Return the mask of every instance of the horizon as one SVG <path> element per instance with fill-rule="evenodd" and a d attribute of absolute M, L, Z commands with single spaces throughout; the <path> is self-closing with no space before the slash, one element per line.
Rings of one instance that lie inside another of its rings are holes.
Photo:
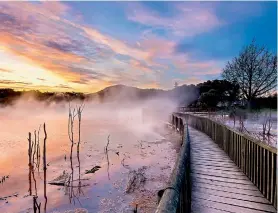
<path fill-rule="evenodd" d="M 234 57 L 255 38 L 258 45 L 264 46 L 277 55 L 277 11 L 276 2 L 0 2 L 1 33 L 0 46 L 0 88 L 9 88 L 20 91 L 27 90 L 34 90 L 54 92 L 71 92 L 94 93 L 107 87 L 120 84 L 145 89 L 173 89 L 175 81 L 180 85 L 198 84 L 210 80 L 219 79 L 225 64 Z"/>
<path fill-rule="evenodd" d="M 33 89 L 15 89 L 7 87 L 5 88 L 1 88 L 0 86 L 0 90 L 3 89 L 11 89 L 17 92 L 35 92 L 37 91 L 43 93 L 68 93 L 66 92 L 72 93 L 76 93 L 91 94 L 101 92 L 101 91 L 106 89 L 107 88 L 118 86 L 121 86 L 129 88 L 134 88 L 144 90 L 150 90 L 154 89 L 157 90 L 168 91 L 174 89 L 174 88 L 165 89 L 159 88 L 142 88 L 134 86 L 129 86 L 122 84 L 114 84 L 101 89 L 94 92 L 77 92 L 73 90 L 65 91 L 44 91 Z M 192 85 L 196 86 L 199 84 L 184 84 L 176 86 L 179 87 L 186 86 L 190 86 Z M 203 81 L 202 83 L 204 83 Z"/>

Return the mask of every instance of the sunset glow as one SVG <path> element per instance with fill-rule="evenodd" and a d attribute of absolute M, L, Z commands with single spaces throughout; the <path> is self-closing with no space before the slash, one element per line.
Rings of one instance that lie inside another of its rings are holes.
<path fill-rule="evenodd" d="M 256 38 L 257 42 L 276 52 L 276 39 L 277 35 L 276 10 L 275 2 L 212 2 L 140 2 L 28 2 L 0 2 L 0 88 L 12 88 L 18 90 L 64 91 L 94 92 L 114 84 L 122 84 L 144 88 L 158 88 L 167 89 L 172 88 L 175 82 L 182 84 L 194 84 L 211 79 L 219 78 L 224 64 L 240 51 L 242 47 Z"/>

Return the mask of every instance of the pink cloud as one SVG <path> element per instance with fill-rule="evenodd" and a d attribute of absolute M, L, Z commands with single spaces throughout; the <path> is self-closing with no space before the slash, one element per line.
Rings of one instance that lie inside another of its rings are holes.
<path fill-rule="evenodd" d="M 192 3 L 188 2 L 186 3 L 178 4 L 175 8 L 175 14 L 171 17 L 162 16 L 155 11 L 149 9 L 140 4 L 132 4 L 133 6 L 128 12 L 128 19 L 135 22 L 148 26 L 156 28 L 160 28 L 169 30 L 174 34 L 178 36 L 193 36 L 201 33 L 206 32 L 217 27 L 222 24 L 216 15 L 212 7 L 204 7 L 196 2 Z"/>
<path fill-rule="evenodd" d="M 137 41 L 132 44 L 103 33 L 91 26 L 83 24 L 79 21 L 65 19 L 71 16 L 72 9 L 61 3 L 57 2 L 45 2 L 41 3 L 35 2 L 21 2 L 19 3 L 0 3 L 0 12 L 7 15 L 0 17 L 5 20 L 1 23 L 0 29 L 2 33 L 0 43 L 3 50 L 20 57 L 29 64 L 41 67 L 71 83 L 73 83 L 79 82 L 88 87 L 92 82 L 102 85 L 118 83 L 131 84 L 134 86 L 141 85 L 157 87 L 162 87 L 167 84 L 160 83 L 166 75 L 169 79 L 169 72 L 173 73 L 177 72 L 185 74 L 190 74 L 201 77 L 202 74 L 215 74 L 217 68 L 214 62 L 208 61 L 201 62 L 201 61 L 192 62 L 190 55 L 175 52 L 176 40 L 169 40 L 149 33 Z M 142 16 L 142 23 L 150 21 L 150 24 L 163 27 L 165 25 L 176 33 L 180 32 L 187 35 L 191 33 L 196 34 L 205 27 L 196 26 L 191 23 L 185 24 L 191 20 L 204 25 L 204 22 L 213 23 L 213 15 L 210 11 L 203 11 L 203 9 L 196 9 L 198 12 L 196 17 L 193 17 L 193 10 L 181 6 L 178 10 L 178 14 L 171 18 L 167 17 L 162 19 L 157 13 L 150 11 L 139 11 L 139 19 L 142 13 L 146 13 L 146 16 Z M 128 56 L 126 60 L 118 60 L 115 56 L 118 54 Z M 197 76 L 190 79 L 195 83 L 200 80 Z M 87 54 L 87 49 L 93 52 Z"/>
<path fill-rule="evenodd" d="M 55 1 L 50 2 L 48 1 L 44 1 L 46 2 L 42 2 L 41 7 L 42 8 L 47 11 L 55 15 L 60 15 L 58 16 L 65 14 L 70 8 L 66 5 L 62 3 Z"/>
<path fill-rule="evenodd" d="M 149 58 L 151 59 L 156 57 L 163 58 L 168 58 L 172 56 L 174 54 L 175 50 L 176 43 L 174 41 L 170 41 L 153 35 L 150 36 L 142 41 L 140 43 L 141 48 L 146 50 L 149 54 Z"/>
<path fill-rule="evenodd" d="M 180 73 L 186 74 L 197 75 L 195 76 L 206 75 L 215 75 L 220 74 L 222 70 L 221 69 L 217 61 L 211 61 L 213 60 L 207 61 L 192 61 L 190 56 L 183 55 L 180 55 L 173 57 L 173 63 L 174 65 Z"/>

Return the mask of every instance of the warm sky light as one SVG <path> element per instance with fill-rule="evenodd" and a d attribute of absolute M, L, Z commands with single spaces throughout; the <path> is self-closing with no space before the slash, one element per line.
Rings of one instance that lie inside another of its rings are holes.
<path fill-rule="evenodd" d="M 254 37 L 258 44 L 266 47 L 276 53 L 277 39 L 277 9 L 276 2 L 0 2 L 0 88 L 28 89 L 37 89 L 45 91 L 71 91 L 94 92 L 110 85 L 121 84 L 143 88 L 160 88 L 165 89 L 172 88 L 176 80 L 180 84 L 195 84 L 210 79 L 219 78 L 222 69 L 227 61 L 236 56 L 243 46 L 251 42 Z"/>

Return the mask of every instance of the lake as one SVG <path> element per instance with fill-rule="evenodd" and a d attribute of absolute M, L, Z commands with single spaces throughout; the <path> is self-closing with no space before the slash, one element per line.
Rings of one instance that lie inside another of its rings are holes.
<path fill-rule="evenodd" d="M 165 125 L 174 106 L 165 102 L 157 102 L 131 103 L 119 105 L 113 104 L 103 104 L 85 103 L 80 126 L 80 153 L 77 152 L 78 130 L 78 120 L 75 116 L 73 132 L 74 136 L 74 143 L 71 153 L 71 144 L 68 133 L 68 121 L 69 107 L 68 103 L 58 104 L 53 103 L 48 105 L 31 100 L 21 100 L 16 105 L 0 109 L 0 127 L 1 131 L 0 144 L 0 178 L 5 177 L 0 186 L 0 212 L 8 213 L 27 212 L 33 212 L 33 195 L 37 195 L 37 204 L 41 203 L 41 213 L 45 207 L 47 212 L 132 212 L 137 207 L 142 212 L 154 212 L 157 204 L 157 191 L 166 187 L 180 146 L 180 136 L 172 131 Z M 46 177 L 47 181 L 46 188 L 47 202 L 45 206 L 43 165 L 41 157 L 39 166 L 35 159 L 33 171 L 28 165 L 28 132 L 32 133 L 32 140 L 34 140 L 34 131 L 40 129 L 39 143 L 41 156 L 43 146 L 44 134 L 42 126 L 45 121 L 47 135 L 46 146 Z M 87 170 L 95 169 L 97 165 L 101 168 L 93 173 L 85 174 Z M 81 103 L 71 103 L 72 110 Z M 144 115 L 144 109 L 149 108 L 148 116 Z M 50 185 L 49 182 L 54 182 L 58 185 Z M 32 191 L 30 196 L 30 182 Z M 107 152 L 104 151 L 107 145 Z"/>

